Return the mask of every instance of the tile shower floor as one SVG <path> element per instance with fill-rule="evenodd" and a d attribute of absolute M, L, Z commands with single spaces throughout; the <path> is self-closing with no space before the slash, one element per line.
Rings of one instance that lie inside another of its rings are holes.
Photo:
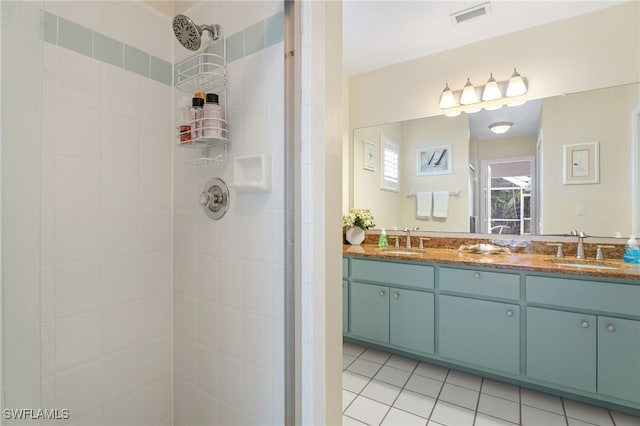
<path fill-rule="evenodd" d="M 503 383 L 403 357 L 344 341 L 343 359 L 343 425 L 396 425 L 461 426 L 470 425 L 487 426 L 491 425 L 574 426 L 639 426 L 640 418 Z"/>

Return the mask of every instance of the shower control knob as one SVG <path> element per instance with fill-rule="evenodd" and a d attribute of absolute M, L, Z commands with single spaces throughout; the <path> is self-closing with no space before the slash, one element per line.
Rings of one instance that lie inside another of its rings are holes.
<path fill-rule="evenodd" d="M 208 204 L 210 200 L 210 195 L 208 191 L 206 191 L 201 193 L 199 200 L 200 205 L 204 206 L 208 205 Z"/>

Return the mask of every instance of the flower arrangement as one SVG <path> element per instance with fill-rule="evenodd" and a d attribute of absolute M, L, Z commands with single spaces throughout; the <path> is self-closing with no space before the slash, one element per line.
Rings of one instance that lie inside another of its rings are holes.
<path fill-rule="evenodd" d="M 364 230 L 374 228 L 375 226 L 374 219 L 369 209 L 352 208 L 347 215 L 344 215 L 342 219 L 344 229 L 347 229 L 351 227 L 355 226 L 359 227 Z"/>

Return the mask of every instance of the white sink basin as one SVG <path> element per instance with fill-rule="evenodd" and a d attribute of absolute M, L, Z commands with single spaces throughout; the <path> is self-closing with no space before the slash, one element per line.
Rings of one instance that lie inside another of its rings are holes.
<path fill-rule="evenodd" d="M 598 264 L 587 264 L 567 263 L 555 262 L 556 265 L 561 266 L 578 268 L 583 269 L 609 269 L 607 270 L 621 269 L 618 267 Z"/>
<path fill-rule="evenodd" d="M 582 259 L 565 259 L 556 258 L 552 259 L 548 259 L 547 261 L 559 266 L 576 268 L 583 269 L 598 269 L 613 270 L 626 269 L 626 266 L 623 264 L 618 264 L 614 262 L 601 261 Z"/>
<path fill-rule="evenodd" d="M 382 253 L 388 254 L 405 255 L 414 255 L 419 254 L 419 252 L 404 250 L 386 250 Z"/>

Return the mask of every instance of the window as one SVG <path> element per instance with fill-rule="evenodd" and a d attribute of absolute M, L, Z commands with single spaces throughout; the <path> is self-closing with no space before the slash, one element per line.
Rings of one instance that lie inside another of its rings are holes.
<path fill-rule="evenodd" d="M 382 171 L 381 176 L 381 189 L 399 192 L 399 145 L 392 142 L 385 137 L 381 136 L 382 155 L 381 156 L 381 167 Z"/>

